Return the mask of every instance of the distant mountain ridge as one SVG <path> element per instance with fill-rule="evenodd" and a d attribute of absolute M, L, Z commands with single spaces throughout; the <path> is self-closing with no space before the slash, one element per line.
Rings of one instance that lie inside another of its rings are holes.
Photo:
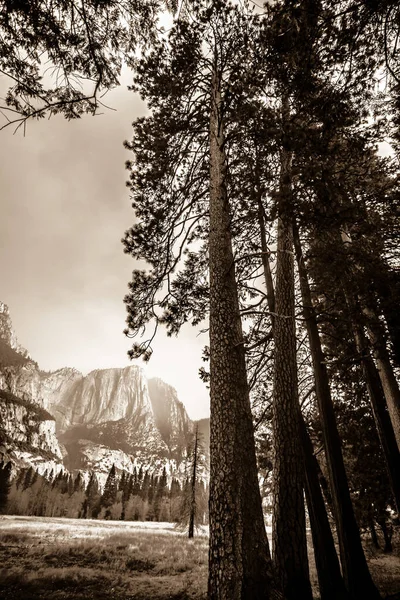
<path fill-rule="evenodd" d="M 139 466 L 158 474 L 165 467 L 169 475 L 180 473 L 184 459 L 188 440 L 194 429 L 194 424 L 190 419 L 174 388 L 158 378 L 147 380 L 142 369 L 134 365 L 123 368 L 99 369 L 84 375 L 75 369 L 66 367 L 53 372 L 44 372 L 30 357 L 27 351 L 19 345 L 11 323 L 8 308 L 4 303 L 0 303 L 0 389 L 25 403 L 26 419 L 29 423 L 29 411 L 34 411 L 34 407 L 40 407 L 49 413 L 55 420 L 49 430 L 49 435 L 54 437 L 54 447 L 59 449 L 55 455 L 67 469 L 95 470 L 104 477 L 114 463 L 117 468 L 130 471 Z M 0 428 L 0 449 L 8 445 L 7 452 L 11 457 L 17 453 L 16 443 L 12 445 L 12 436 L 3 434 Z M 4 419 L 11 421 L 14 417 L 12 411 L 4 411 Z M 43 445 L 43 464 L 47 461 L 48 454 Z M 37 467 L 40 447 L 34 447 Z M 13 431 L 14 426 L 10 421 L 7 425 L 9 431 Z M 0 395 L 0 409 L 5 402 Z M 26 457 L 28 465 L 33 463 Z"/>

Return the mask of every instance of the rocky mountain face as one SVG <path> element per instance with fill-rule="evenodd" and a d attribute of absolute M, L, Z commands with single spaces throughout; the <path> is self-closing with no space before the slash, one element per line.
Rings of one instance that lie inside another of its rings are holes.
<path fill-rule="evenodd" d="M 86 377 L 80 374 L 70 378 L 67 384 L 62 379 L 59 384 L 56 398 L 52 397 L 53 402 L 58 396 L 59 400 L 49 410 L 53 410 L 60 430 L 64 431 L 71 426 L 85 424 L 96 424 L 121 420 L 134 420 L 139 430 L 143 430 L 149 433 L 151 428 L 154 428 L 154 422 L 147 384 L 142 370 L 136 366 L 132 366 L 124 368 L 118 368 L 92 371 Z"/>
<path fill-rule="evenodd" d="M 176 390 L 171 386 L 167 384 L 159 378 L 153 378 L 148 381 L 149 393 L 156 425 L 161 435 L 163 440 L 171 453 L 182 452 L 187 442 L 188 434 L 193 431 L 193 424 L 189 419 L 183 403 L 179 401 Z"/>
<path fill-rule="evenodd" d="M 7 307 L 0 302 L 0 390 L 4 390 L 18 400 L 13 410 L 10 403 L 1 415 L 6 425 L 4 432 L 0 431 L 0 445 L 4 440 L 11 448 L 13 440 L 16 452 L 19 438 L 26 444 L 28 437 L 35 439 L 36 449 L 53 453 L 52 460 L 62 463 L 69 469 L 95 470 L 103 480 L 113 464 L 118 468 L 132 472 L 135 467 L 142 467 L 158 474 L 165 465 L 168 475 L 177 475 L 184 470 L 183 466 L 187 444 L 194 426 L 173 388 L 159 379 L 147 380 L 142 370 L 136 366 L 91 371 L 87 376 L 72 368 L 65 368 L 52 372 L 43 372 L 19 344 L 13 330 Z M 33 437 L 38 422 L 34 415 L 36 409 L 48 415 L 50 419 L 44 419 L 37 437 Z M 24 433 L 17 429 L 17 418 L 26 422 Z"/>
<path fill-rule="evenodd" d="M 0 459 L 6 461 L 11 460 L 17 466 L 33 466 L 41 475 L 48 467 L 56 473 L 62 470 L 63 454 L 55 433 L 55 420 L 49 413 L 33 403 L 23 400 L 4 390 L 0 390 Z"/>
<path fill-rule="evenodd" d="M 8 346 L 19 354 L 24 357 L 29 357 L 27 350 L 22 347 L 18 342 L 17 338 L 13 329 L 11 319 L 9 313 L 9 309 L 7 305 L 0 301 L 0 339 Z"/>

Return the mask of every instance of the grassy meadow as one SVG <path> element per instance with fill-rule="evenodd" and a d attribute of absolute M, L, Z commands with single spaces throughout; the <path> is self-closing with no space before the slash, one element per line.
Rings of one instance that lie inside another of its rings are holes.
<path fill-rule="evenodd" d="M 205 532 L 191 540 L 169 523 L 150 523 L 7 516 L 0 516 L 0 600 L 206 600 L 208 539 Z M 367 542 L 366 550 L 372 574 L 384 597 L 400 591 L 400 558 L 396 552 L 392 555 L 385 555 L 372 549 Z M 318 598 L 317 580 L 311 547 L 309 552 L 311 576 L 315 597 Z"/>
<path fill-rule="evenodd" d="M 173 529 L 171 524 L 40 518 L 36 517 L 6 517 L 0 517 L 0 600 L 7 600 L 112 600 L 167 600 L 198 600 L 206 598 L 208 538 L 203 534 L 190 541 L 181 533 Z"/>

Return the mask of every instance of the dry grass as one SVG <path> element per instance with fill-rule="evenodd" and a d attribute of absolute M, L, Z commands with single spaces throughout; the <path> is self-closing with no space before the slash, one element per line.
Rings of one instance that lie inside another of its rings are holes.
<path fill-rule="evenodd" d="M 170 524 L 63 519 L 0 516 L 0 600 L 206 600 L 208 538 L 204 534 L 190 541 Z M 397 554 L 385 555 L 374 550 L 367 543 L 366 550 L 372 575 L 382 594 L 383 598 L 400 591 L 400 559 Z M 311 547 L 309 553 L 311 577 L 315 598 L 319 598 L 313 554 Z M 400 540 L 396 540 L 396 547 L 400 548 Z"/>
<path fill-rule="evenodd" d="M 398 600 L 400 600 L 400 537 L 399 532 L 396 532 L 393 539 L 394 550 L 392 554 L 385 554 L 381 551 L 374 549 L 369 539 L 369 535 L 364 545 L 370 571 L 374 581 L 380 591 L 383 598 L 389 597 Z M 381 546 L 383 546 L 383 540 L 381 540 Z"/>
<path fill-rule="evenodd" d="M 206 598 L 207 562 L 207 538 L 203 535 L 190 541 L 183 534 L 175 532 L 168 524 L 146 524 L 17 517 L 4 517 L 0 521 L 0 600 L 7 600 L 151 600 L 200 600 Z"/>

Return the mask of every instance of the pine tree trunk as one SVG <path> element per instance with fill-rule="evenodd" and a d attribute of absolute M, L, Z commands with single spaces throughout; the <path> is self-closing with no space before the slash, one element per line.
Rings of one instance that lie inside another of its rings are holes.
<path fill-rule="evenodd" d="M 387 408 L 377 369 L 370 355 L 367 342 L 360 326 L 353 322 L 353 329 L 357 350 L 361 357 L 363 371 L 365 378 L 374 418 L 385 460 L 391 488 L 398 512 L 400 511 L 400 453 L 397 444 L 391 420 Z"/>
<path fill-rule="evenodd" d="M 329 486 L 329 484 L 322 470 L 317 458 L 316 459 L 316 466 L 318 474 L 318 477 L 323 496 L 327 507 L 333 518 L 334 512 L 333 506 L 332 495 Z"/>
<path fill-rule="evenodd" d="M 378 539 L 376 531 L 375 526 L 374 520 L 371 518 L 369 527 L 370 529 L 372 543 L 375 548 L 378 549 L 380 548 Z"/>
<path fill-rule="evenodd" d="M 313 452 L 313 447 L 299 405 L 298 410 L 301 443 L 303 452 L 305 471 L 305 492 L 312 535 L 314 552 L 319 584 L 321 600 L 346 600 L 348 596 L 341 573 L 340 566 L 331 530 L 319 479 L 319 464 Z M 275 295 L 271 270 L 269 261 L 261 193 L 256 191 L 259 210 L 258 215 L 260 231 L 264 277 L 267 293 L 267 300 L 271 316 L 272 329 L 274 329 Z"/>
<path fill-rule="evenodd" d="M 377 368 L 386 400 L 388 409 L 399 450 L 400 450 L 400 389 L 393 370 L 386 345 L 385 336 L 378 318 L 371 309 L 363 308 L 363 311 L 370 320 L 367 326 L 368 335 L 370 339 Z"/>
<path fill-rule="evenodd" d="M 252 418 L 251 414 L 240 316 L 230 229 L 230 218 L 226 182 L 226 161 L 221 107 L 220 82 L 215 67 L 212 83 L 210 126 L 210 226 L 209 249 L 210 281 L 210 368 L 211 372 L 210 391 L 211 410 L 210 429 L 210 534 L 208 596 L 210 600 L 264 600 L 280 597 L 272 591 L 272 566 L 263 517 L 258 481 Z"/>
<path fill-rule="evenodd" d="M 267 301 L 270 313 L 271 313 L 271 323 L 273 329 L 274 323 L 275 301 L 275 295 L 272 276 L 268 254 L 268 248 L 266 238 L 266 231 L 264 219 L 264 214 L 260 189 L 258 184 L 257 186 L 256 193 L 258 208 L 258 218 L 260 233 L 264 279 L 267 292 Z"/>
<path fill-rule="evenodd" d="M 321 600 L 345 600 L 349 598 L 342 576 L 339 562 L 330 526 L 324 501 L 319 482 L 317 460 L 314 454 L 311 440 L 299 408 L 299 416 L 306 477 L 305 491 L 312 536 Z"/>
<path fill-rule="evenodd" d="M 394 275 L 394 281 L 381 287 L 380 298 L 382 310 L 386 323 L 388 331 L 388 335 L 390 340 L 393 352 L 392 359 L 396 367 L 400 367 L 400 323 L 397 314 L 388 306 L 387 301 L 389 298 L 398 299 L 400 296 L 400 275 L 397 270 Z M 385 264 L 385 271 L 387 267 Z"/>
<path fill-rule="evenodd" d="M 295 318 L 293 241 L 291 207 L 291 155 L 287 150 L 281 151 L 280 200 L 278 210 L 278 237 L 274 327 L 275 349 L 274 384 L 273 419 L 274 447 L 273 496 L 273 556 L 278 578 L 287 600 L 304 599 L 311 599 L 312 595 L 309 577 L 303 488 L 304 484 L 304 468 L 300 438 L 298 415 L 299 406 L 297 372 Z"/>
<path fill-rule="evenodd" d="M 400 450 L 400 390 L 390 360 L 388 351 L 386 345 L 386 336 L 382 324 L 372 308 L 367 306 L 361 297 L 359 299 L 362 306 L 362 311 L 368 320 L 366 326 L 378 372 L 382 387 L 386 400 L 388 410 L 399 450 Z M 350 236 L 343 230 L 340 235 L 344 245 L 351 245 L 352 241 Z M 346 289 L 347 298 L 351 295 Z"/>
<path fill-rule="evenodd" d="M 312 304 L 311 294 L 304 262 L 298 232 L 296 228 L 294 237 L 298 265 L 303 307 L 303 313 L 307 328 L 314 372 L 316 394 L 320 416 L 334 510 L 334 514 L 339 542 L 342 570 L 345 583 L 351 597 L 355 600 L 376 599 L 380 597 L 370 575 L 362 546 L 360 534 L 352 506 L 342 453 L 340 438 L 337 428 L 327 372 L 314 310 Z"/>
<path fill-rule="evenodd" d="M 384 553 L 391 553 L 393 550 L 392 542 L 391 541 L 393 533 L 393 532 L 392 528 L 388 528 L 385 519 L 379 519 L 378 523 L 382 531 L 384 538 Z"/>
<path fill-rule="evenodd" d="M 378 370 L 370 354 L 369 345 L 362 327 L 352 316 L 352 328 L 357 350 L 360 355 L 367 388 L 376 427 L 385 459 L 387 470 L 392 491 L 398 512 L 400 509 L 400 455 L 398 441 L 396 437 L 392 419 L 387 405 L 385 393 L 381 383 L 382 379 Z M 348 284 L 344 284 L 343 289 L 350 315 L 354 315 L 358 313 L 360 309 L 358 302 L 354 299 L 348 288 Z M 351 243 L 351 238 L 343 232 L 341 238 L 346 243 Z M 394 422 L 397 418 L 394 414 Z"/>
<path fill-rule="evenodd" d="M 193 539 L 194 535 L 194 528 L 196 508 L 196 492 L 197 470 L 197 464 L 198 442 L 198 424 L 196 424 L 195 435 L 194 447 L 193 452 L 193 467 L 192 471 L 191 492 L 191 496 L 190 511 L 189 520 L 188 537 Z"/>

